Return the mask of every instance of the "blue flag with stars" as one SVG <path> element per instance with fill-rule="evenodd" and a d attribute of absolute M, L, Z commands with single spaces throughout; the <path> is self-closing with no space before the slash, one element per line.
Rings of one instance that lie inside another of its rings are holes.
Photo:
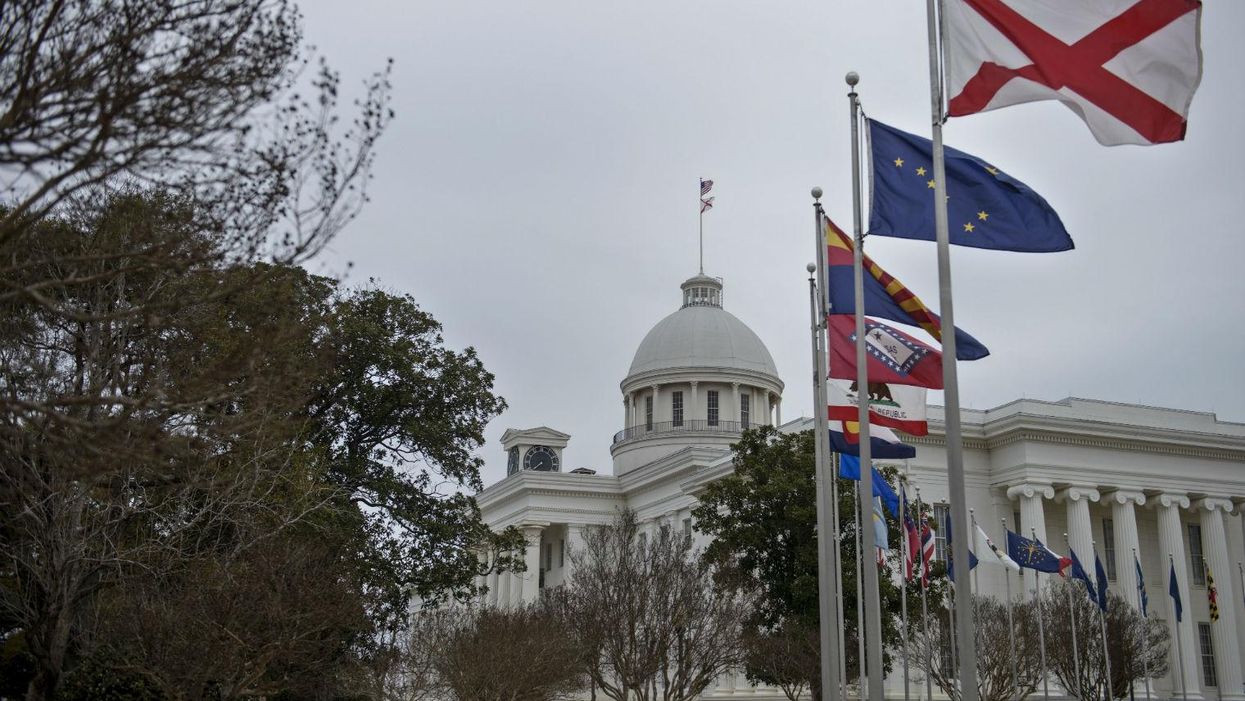
<path fill-rule="evenodd" d="M 1024 184 L 979 158 L 946 146 L 944 156 L 947 181 L 949 240 L 951 244 L 981 248 L 1022 252 L 1055 252 L 1073 249 L 1074 244 L 1057 214 L 1043 198 Z M 872 202 L 868 234 L 873 235 L 935 241 L 932 141 L 868 119 L 872 160 Z"/>

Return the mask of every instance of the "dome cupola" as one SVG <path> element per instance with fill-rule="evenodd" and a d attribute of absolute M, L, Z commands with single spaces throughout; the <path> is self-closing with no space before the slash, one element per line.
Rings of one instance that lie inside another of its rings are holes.
<path fill-rule="evenodd" d="M 615 475 L 688 446 L 726 446 L 738 439 L 740 432 L 755 425 L 779 423 L 782 384 L 769 349 L 747 325 L 723 308 L 723 280 L 700 274 L 681 283 L 681 307 L 657 323 L 646 335 L 635 352 L 628 374 L 621 384 L 625 415 L 624 428 L 614 436 Z"/>

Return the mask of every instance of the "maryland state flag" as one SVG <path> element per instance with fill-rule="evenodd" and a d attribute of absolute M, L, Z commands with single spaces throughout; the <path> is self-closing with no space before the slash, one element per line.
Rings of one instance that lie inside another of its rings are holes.
<path fill-rule="evenodd" d="M 927 308 L 915 294 L 881 268 L 866 255 L 862 261 L 864 272 L 864 312 L 868 315 L 919 327 L 941 342 L 941 322 L 939 316 Z M 850 238 L 826 216 L 825 221 L 825 235 L 828 248 L 825 287 L 831 314 L 855 314 L 854 279 L 854 247 Z M 975 360 L 989 355 L 989 350 L 977 340 L 957 327 L 955 333 L 958 360 Z"/>
<path fill-rule="evenodd" d="M 1208 563 L 1205 566 L 1207 585 L 1207 591 L 1210 621 L 1214 622 L 1219 620 L 1219 613 L 1217 589 L 1214 580 L 1213 575 Z"/>

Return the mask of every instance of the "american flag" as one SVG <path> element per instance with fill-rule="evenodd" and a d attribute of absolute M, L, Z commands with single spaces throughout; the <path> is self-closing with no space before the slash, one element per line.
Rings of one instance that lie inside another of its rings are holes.
<path fill-rule="evenodd" d="M 930 516 L 927 512 L 921 520 L 921 531 L 920 535 L 921 543 L 922 573 L 921 578 L 922 588 L 928 587 L 929 583 L 930 566 L 935 552 L 935 536 L 929 524 Z"/>
<path fill-rule="evenodd" d="M 712 180 L 700 179 L 700 195 L 702 198 L 710 192 L 713 186 L 714 182 Z"/>
<path fill-rule="evenodd" d="M 701 198 L 701 207 L 700 211 L 702 214 L 710 209 L 712 209 L 713 205 L 714 197 Z"/>

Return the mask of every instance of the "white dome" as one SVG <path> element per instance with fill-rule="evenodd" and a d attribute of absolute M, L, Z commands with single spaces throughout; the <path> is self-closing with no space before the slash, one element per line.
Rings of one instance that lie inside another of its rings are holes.
<path fill-rule="evenodd" d="M 777 380 L 778 372 L 771 355 L 757 335 L 746 325 L 733 315 L 717 306 L 702 306 L 690 305 L 682 308 L 666 317 L 652 328 L 639 345 L 628 373 L 629 377 L 648 372 L 681 368 L 705 368 L 742 370 L 762 373 Z"/>

